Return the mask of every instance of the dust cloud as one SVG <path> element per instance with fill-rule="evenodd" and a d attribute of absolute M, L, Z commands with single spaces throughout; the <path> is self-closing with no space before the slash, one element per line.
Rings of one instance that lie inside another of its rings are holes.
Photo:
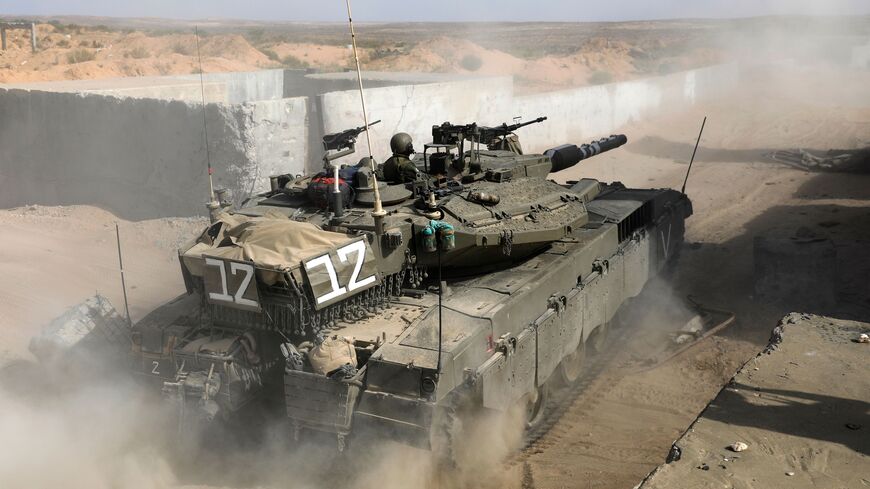
<path fill-rule="evenodd" d="M 612 337 L 605 355 L 619 356 L 621 360 L 607 367 L 613 372 L 620 371 L 624 375 L 657 367 L 688 347 L 695 344 L 709 331 L 727 321 L 732 322 L 729 312 L 716 309 L 708 309 L 713 305 L 698 303 L 696 297 L 687 295 L 676 288 L 672 277 L 656 277 L 649 281 L 639 296 L 629 300 L 618 312 L 614 320 L 615 331 L 610 332 Z M 671 273 L 680 266 L 678 262 L 669 264 Z"/>
<path fill-rule="evenodd" d="M 314 435 L 295 442 L 288 424 L 280 420 L 214 427 L 208 432 L 188 433 L 186 439 L 176 438 L 177 426 L 173 406 L 124 376 L 97 376 L 91 368 L 77 369 L 70 364 L 46 366 L 19 359 L 0 368 L 0 440 L 4 440 L 0 461 L 0 480 L 6 488 L 130 488 L 135 489 L 181 487 L 292 487 L 296 489 L 321 489 L 344 487 L 351 489 L 401 489 L 409 487 L 470 488 L 497 488 L 517 478 L 500 464 L 519 447 L 523 425 L 515 413 L 477 413 L 464 419 L 461 429 L 468 441 L 457 446 L 457 464 L 438 463 L 431 452 L 377 439 L 361 437 L 352 439 L 344 453 L 338 453 L 334 436 Z"/>
<path fill-rule="evenodd" d="M 70 369 L 61 367 L 47 370 L 29 362 L 20 361 L 3 366 L 0 390 L 0 438 L 3 442 L 0 458 L 0 480 L 4 487 L 19 488 L 159 488 L 172 486 L 177 480 L 162 453 L 167 445 L 163 435 L 166 431 L 165 418 L 159 405 L 144 398 L 140 389 L 128 382 L 99 380 L 79 384 Z"/>

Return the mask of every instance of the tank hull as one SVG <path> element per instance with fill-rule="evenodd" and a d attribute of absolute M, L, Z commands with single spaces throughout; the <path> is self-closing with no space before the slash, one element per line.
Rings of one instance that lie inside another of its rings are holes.
<path fill-rule="evenodd" d="M 380 347 L 369 360 L 351 422 L 335 433 L 343 437 L 355 432 L 371 433 L 422 448 L 429 448 L 443 412 L 452 410 L 460 392 L 463 402 L 503 412 L 551 380 L 560 363 L 609 323 L 626 300 L 639 294 L 646 283 L 676 256 L 683 241 L 686 218 L 692 214 L 691 203 L 683 194 L 670 190 L 638 190 L 615 188 L 606 194 L 606 205 L 589 204 L 590 223 L 531 257 L 508 268 L 472 278 L 450 280 L 441 305 L 442 327 L 440 346 L 437 331 L 438 305 L 429 303 L 396 339 Z M 287 414 L 294 422 L 304 425 L 301 412 L 290 406 Z M 437 388 L 429 393 L 423 388 L 425 378 L 437 379 Z M 353 335 L 353 327 L 338 330 L 338 334 Z M 336 415 L 345 413 L 346 405 L 336 404 Z M 296 399 L 312 399 L 317 397 L 299 393 Z M 322 431 L 323 425 L 311 427 Z"/>

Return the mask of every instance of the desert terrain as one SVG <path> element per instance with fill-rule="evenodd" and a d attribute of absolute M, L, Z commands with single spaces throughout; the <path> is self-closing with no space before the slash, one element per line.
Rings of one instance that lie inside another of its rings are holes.
<path fill-rule="evenodd" d="M 398 26 L 372 26 L 373 34 L 363 25 L 360 36 L 368 40 L 360 49 L 361 61 L 369 71 L 400 71 L 515 76 L 524 89 L 538 91 L 623 80 L 649 73 L 663 73 L 718 62 L 720 55 L 714 47 L 691 47 L 687 40 L 665 34 L 664 40 L 643 38 L 624 40 L 592 33 L 571 51 L 507 52 L 503 46 L 485 47 L 470 39 L 450 37 L 423 29 L 419 36 L 408 35 L 393 37 L 389 33 L 403 30 Z M 37 25 L 39 52 L 31 53 L 28 31 L 9 31 L 10 49 L 0 53 L 0 83 L 199 73 L 199 63 L 192 28 L 145 32 L 102 25 L 88 26 L 55 22 Z M 312 37 L 305 30 L 287 32 L 255 28 L 237 31 L 201 30 L 200 49 L 203 72 L 248 71 L 269 68 L 286 68 L 328 71 L 351 69 L 352 61 L 342 24 L 323 27 L 332 37 Z M 676 57 L 665 53 L 673 50 L 687 51 Z"/>
<path fill-rule="evenodd" d="M 832 310 L 804 311 L 804 298 L 798 296 L 763 302 L 754 296 L 753 242 L 759 236 L 791 237 L 808 233 L 846 243 L 870 242 L 870 173 L 823 173 L 800 170 L 773 161 L 765 154 L 778 149 L 854 149 L 870 145 L 870 73 L 820 61 L 817 65 L 747 63 L 738 86 L 719 99 L 618 128 L 630 138 L 627 145 L 554 176 L 562 181 L 587 177 L 622 182 L 631 187 L 681 187 L 702 118 L 709 117 L 685 190 L 695 205 L 677 268 L 666 278 L 650 284 L 624 319 L 634 330 L 609 347 L 607 359 L 543 437 L 516 455 L 494 460 L 477 477 L 436 475 L 421 454 L 397 449 L 373 450 L 360 470 L 347 487 L 384 488 L 421 486 L 435 480 L 440 487 L 631 488 L 665 459 L 672 445 L 736 371 L 763 348 L 779 318 L 790 311 L 822 313 L 853 320 L 870 320 L 870 249 L 849 245 L 849 262 L 842 264 L 842 294 L 849 299 Z M 183 292 L 175 249 L 202 229 L 206 219 L 174 218 L 129 222 L 93 206 L 26 207 L 0 210 L 0 297 L 0 363 L 27 360 L 27 341 L 46 322 L 97 291 L 122 306 L 114 224 L 119 223 L 132 319 Z M 727 60 L 746 46 L 722 43 L 723 27 L 717 23 L 680 21 L 573 27 L 569 25 L 523 26 L 513 38 L 493 26 L 465 26 L 466 38 L 446 38 L 435 26 L 367 26 L 373 45 L 364 45 L 364 69 L 513 74 L 529 92 L 628 79 Z M 16 420 L 0 419 L 0 439 L 12 440 L 21 449 L 0 461 L 0 480 L 17 480 L 22 487 L 44 487 L 57 480 L 42 474 L 33 460 L 61 461 L 75 487 L 160 487 L 192 485 L 253 487 L 283 485 L 291 475 L 300 487 L 329 487 L 301 468 L 307 462 L 304 453 L 285 465 L 285 453 L 266 450 L 268 473 L 225 461 L 200 480 L 175 474 L 144 435 L 115 414 L 106 416 L 101 433 L 112 431 L 110 438 L 80 441 L 83 432 L 67 427 L 89 411 L 86 400 L 69 410 L 46 408 L 12 396 L 0 401 L 0 409 L 16 414 Z M 0 54 L 0 83 L 196 72 L 199 66 L 186 25 L 164 33 L 135 24 L 72 26 L 67 22 L 39 25 L 41 52 L 31 55 L 25 37 L 10 37 L 11 49 Z M 202 40 L 203 71 L 247 70 L 285 66 L 328 70 L 348 68 L 349 57 L 340 26 L 266 28 L 244 25 L 206 28 Z M 655 348 L 650 339 L 674 328 L 649 312 L 656 306 L 680 307 L 688 294 L 704 304 L 735 312 L 735 324 L 665 362 L 654 362 Z M 812 452 L 817 442 L 808 437 L 787 440 L 793 453 Z M 824 487 L 839 487 L 850 479 L 827 470 Z M 23 443 L 36 433 L 55 449 L 44 453 L 41 443 Z M 519 40 L 526 32 L 537 41 L 533 50 Z M 108 405 L 129 408 L 129 398 Z M 93 59 L 80 61 L 74 56 L 86 51 Z M 564 32 L 575 32 L 570 42 L 561 40 Z M 844 368 L 859 370 L 867 366 L 851 364 Z M 867 464 L 868 453 L 855 455 Z M 855 394 L 870 400 L 867 390 Z"/>
<path fill-rule="evenodd" d="M 604 83 L 661 74 L 715 64 L 736 56 L 759 56 L 759 45 L 743 36 L 763 36 L 764 49 L 777 50 L 795 48 L 787 39 L 796 33 L 824 33 L 834 28 L 844 34 L 865 35 L 868 25 L 861 19 L 813 20 L 797 19 L 746 19 L 738 21 L 677 20 L 673 21 L 572 24 L 497 23 L 461 24 L 448 34 L 437 24 L 360 24 L 359 28 L 361 62 L 368 71 L 401 71 L 514 76 L 520 91 L 535 92 Z M 104 78 L 199 73 L 199 67 L 193 23 L 96 18 L 50 18 L 37 25 L 38 53 L 31 52 L 29 31 L 9 30 L 8 49 L 0 52 L 0 83 Z M 344 70 L 353 67 L 346 24 L 287 24 L 198 22 L 203 72 L 247 71 L 268 68 L 284 68 L 329 71 Z"/>

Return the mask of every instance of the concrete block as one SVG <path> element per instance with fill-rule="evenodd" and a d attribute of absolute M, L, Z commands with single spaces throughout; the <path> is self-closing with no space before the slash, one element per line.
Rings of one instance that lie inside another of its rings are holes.
<path fill-rule="evenodd" d="M 34 203 L 48 205 L 85 204 L 102 206 L 127 219 L 143 219 L 166 216 L 202 215 L 208 196 L 207 170 L 202 105 L 176 101 L 122 98 L 107 96 L 0 89 L 0 207 L 10 207 Z M 206 109 L 210 158 L 215 171 L 215 186 L 229 188 L 238 201 L 251 192 L 268 188 L 268 175 L 276 170 L 299 171 L 305 159 L 304 130 L 306 115 L 304 99 L 287 99 L 239 105 L 207 104 Z"/>
<path fill-rule="evenodd" d="M 297 97 L 274 100 L 264 100 L 242 105 L 241 108 L 246 112 L 247 118 L 245 139 L 251 143 L 247 149 L 249 161 L 255 165 L 253 171 L 248 172 L 249 178 L 243 187 L 257 191 L 269 190 L 269 176 L 283 173 L 300 174 L 305 172 L 306 165 L 312 158 L 319 158 L 319 153 L 309 154 L 308 147 L 308 118 L 306 97 Z"/>

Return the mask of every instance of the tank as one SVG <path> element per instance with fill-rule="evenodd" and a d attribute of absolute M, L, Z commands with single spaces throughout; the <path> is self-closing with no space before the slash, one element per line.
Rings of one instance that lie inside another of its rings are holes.
<path fill-rule="evenodd" d="M 354 152 L 356 139 L 367 127 L 359 127 L 324 137 L 324 170 L 314 175 L 274 175 L 270 191 L 249 198 L 238 208 L 212 204 L 212 224 L 178 253 L 187 292 L 132 326 L 131 356 L 134 373 L 177 407 L 182 422 L 201 424 L 233 418 L 252 404 L 270 406 L 274 415 L 287 421 L 291 437 L 328 436 L 340 450 L 359 434 L 371 433 L 417 447 L 448 453 L 457 413 L 466 407 L 494 412 L 522 408 L 530 429 L 543 417 L 549 385 L 574 382 L 582 372 L 585 350 L 599 347 L 617 310 L 677 255 L 692 206 L 686 195 L 671 189 L 636 189 L 586 178 L 560 185 L 551 176 L 626 143 L 625 135 L 614 135 L 583 145 L 563 144 L 539 154 L 524 154 L 515 131 L 526 124 L 487 126 L 445 123 L 433 127 L 432 142 L 413 158 L 419 177 L 407 183 L 385 183 L 364 158 L 359 164 L 338 164 L 339 159 Z"/>

